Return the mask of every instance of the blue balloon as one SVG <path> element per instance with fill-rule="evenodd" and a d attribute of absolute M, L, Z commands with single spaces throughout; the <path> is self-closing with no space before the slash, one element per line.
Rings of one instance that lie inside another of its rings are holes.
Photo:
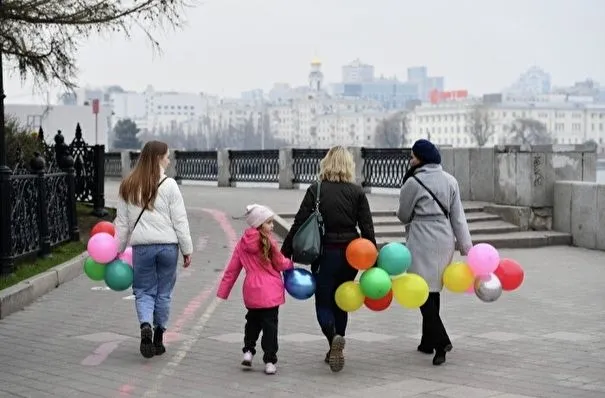
<path fill-rule="evenodd" d="M 284 272 L 284 283 L 286 291 L 294 298 L 300 300 L 305 300 L 311 297 L 315 293 L 316 283 L 313 274 L 304 268 L 295 268 L 294 269 L 288 270 Z"/>

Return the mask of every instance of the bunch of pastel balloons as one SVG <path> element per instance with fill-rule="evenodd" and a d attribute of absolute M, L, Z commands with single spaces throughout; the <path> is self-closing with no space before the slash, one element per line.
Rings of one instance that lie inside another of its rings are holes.
<path fill-rule="evenodd" d="M 119 240 L 114 225 L 106 221 L 101 221 L 94 226 L 91 231 L 90 238 L 87 244 L 87 250 L 89 255 L 84 262 L 84 272 L 92 281 L 99 281 L 103 280 L 110 289 L 116 291 L 122 291 L 127 289 L 133 284 L 132 253 L 132 248 L 128 246 L 123 253 L 118 253 L 119 247 Z"/>
<path fill-rule="evenodd" d="M 341 284 L 337 289 L 335 295 L 336 304 L 344 311 L 349 312 L 357 311 L 364 305 L 372 311 L 382 311 L 388 308 L 392 302 L 393 298 L 403 307 L 412 309 L 417 308 L 424 304 L 428 298 L 429 290 L 427 282 L 419 275 L 406 272 L 411 265 L 412 259 L 409 249 L 403 244 L 395 242 L 388 243 L 378 251 L 375 245 L 369 240 L 362 238 L 354 239 L 347 247 L 346 252 L 347 262 L 354 268 L 362 272 L 359 281 L 351 281 Z"/>
<path fill-rule="evenodd" d="M 499 252 L 493 246 L 486 243 L 479 243 L 472 247 L 467 256 L 466 262 L 455 262 L 447 266 L 443 274 L 443 284 L 449 290 L 456 293 L 474 293 L 481 301 L 490 303 L 498 300 L 504 291 L 513 291 L 520 287 L 524 279 L 524 270 L 517 261 L 507 258 L 501 258 Z"/>

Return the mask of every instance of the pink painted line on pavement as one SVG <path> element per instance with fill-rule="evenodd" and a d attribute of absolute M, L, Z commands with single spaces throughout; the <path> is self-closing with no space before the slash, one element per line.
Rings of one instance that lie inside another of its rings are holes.
<path fill-rule="evenodd" d="M 177 341 L 179 332 L 191 319 L 221 281 L 229 261 L 228 259 L 222 272 L 215 280 L 210 288 L 204 290 L 190 301 L 185 308 L 177 318 L 171 331 L 166 333 L 166 343 Z M 237 234 L 225 213 L 217 209 L 195 208 L 195 210 L 200 210 L 210 214 L 219 225 L 223 231 L 227 239 L 231 253 L 234 250 L 238 240 Z M 129 383 L 124 384 L 119 388 L 120 396 L 130 397 L 135 390 L 135 388 L 132 384 L 137 380 L 133 378 Z M 201 251 L 206 248 L 207 236 L 200 236 L 198 243 L 198 247 L 196 251 Z M 201 250 L 199 244 L 202 240 L 202 237 L 206 239 Z"/>
<path fill-rule="evenodd" d="M 102 363 L 119 345 L 121 341 L 113 341 L 107 342 L 102 344 L 90 355 L 84 359 L 81 363 L 81 365 L 88 366 L 96 366 Z"/>

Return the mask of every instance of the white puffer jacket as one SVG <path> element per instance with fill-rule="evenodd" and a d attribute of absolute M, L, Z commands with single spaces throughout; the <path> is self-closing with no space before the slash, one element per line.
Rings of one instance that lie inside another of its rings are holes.
<path fill-rule="evenodd" d="M 141 207 L 127 203 L 120 197 L 118 198 L 117 216 L 114 222 L 120 242 L 120 253 L 129 245 L 162 244 L 177 243 L 183 255 L 190 255 L 193 251 L 193 247 L 186 210 L 181 192 L 175 180 L 169 177 L 160 186 L 154 203 L 153 210 L 145 209 L 133 232 L 134 225 L 142 209 Z M 160 181 L 164 179 L 166 175 L 162 174 Z"/>

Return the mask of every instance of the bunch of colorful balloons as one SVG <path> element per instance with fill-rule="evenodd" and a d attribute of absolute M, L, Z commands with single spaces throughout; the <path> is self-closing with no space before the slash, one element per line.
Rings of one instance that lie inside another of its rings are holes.
<path fill-rule="evenodd" d="M 361 308 L 364 304 L 369 309 L 375 311 L 382 311 L 389 307 L 394 297 L 400 305 L 406 308 L 418 308 L 426 302 L 429 292 L 428 283 L 418 274 L 407 273 L 412 261 L 411 253 L 404 244 L 394 242 L 384 245 L 379 252 L 371 241 L 363 238 L 354 239 L 346 248 L 346 257 L 349 264 L 357 270 L 363 271 L 358 281 L 345 282 L 338 287 L 335 294 L 335 302 L 343 311 L 352 312 Z"/>
<path fill-rule="evenodd" d="M 468 254 L 466 262 L 455 262 L 446 267 L 443 276 L 443 284 L 449 290 L 456 293 L 474 293 L 482 302 L 493 302 L 499 299 L 503 291 L 513 291 L 520 287 L 524 279 L 524 272 L 520 264 L 510 258 L 501 258 L 498 252 L 493 246 L 486 243 L 479 243 L 472 247 Z"/>
<path fill-rule="evenodd" d="M 94 226 L 91 231 L 90 238 L 87 244 L 87 249 L 89 256 L 84 263 L 84 272 L 91 280 L 96 281 L 104 280 L 106 284 L 111 290 L 118 291 L 122 291 L 127 289 L 133 284 L 132 253 L 132 248 L 128 246 L 123 253 L 118 253 L 119 247 L 119 242 L 114 225 L 106 221 L 101 221 Z"/>

